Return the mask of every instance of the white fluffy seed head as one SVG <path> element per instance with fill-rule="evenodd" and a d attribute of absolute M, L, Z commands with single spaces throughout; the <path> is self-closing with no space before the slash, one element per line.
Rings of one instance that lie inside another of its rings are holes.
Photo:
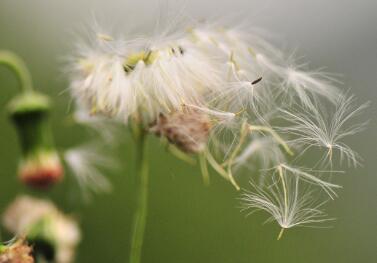
<path fill-rule="evenodd" d="M 319 72 L 306 72 L 302 70 L 296 70 L 294 66 L 285 62 L 280 52 L 259 36 L 238 30 L 202 25 L 178 34 L 174 33 L 164 39 L 155 40 L 143 38 L 121 43 L 107 36 L 105 46 L 95 41 L 92 47 L 85 45 L 74 60 L 72 74 L 71 90 L 75 98 L 90 112 L 99 113 L 118 118 L 126 122 L 130 116 L 136 114 L 144 116 L 148 122 L 155 120 L 160 112 L 167 113 L 178 109 L 183 103 L 203 106 L 229 112 L 244 110 L 259 111 L 261 107 L 266 110 L 266 105 L 273 107 L 276 97 L 283 91 L 288 97 L 297 97 L 302 104 L 310 107 L 316 94 L 333 100 L 338 91 L 327 76 Z M 262 82 L 254 85 L 253 82 L 262 77 Z M 101 37 L 100 42 L 105 40 Z"/>
<path fill-rule="evenodd" d="M 167 43 L 149 46 L 147 50 L 134 48 L 135 44 L 123 47 L 126 52 L 93 51 L 88 55 L 80 56 L 76 64 L 71 89 L 77 100 L 93 113 L 99 113 L 118 118 L 126 122 L 130 116 L 137 114 L 143 116 L 147 122 L 155 119 L 160 112 L 167 113 L 177 109 L 184 103 L 199 104 L 202 100 L 202 96 L 208 91 L 216 89 L 222 85 L 221 74 L 216 64 L 199 49 L 184 39 L 174 39 Z M 146 43 L 139 43 L 139 48 L 146 45 Z"/>
<path fill-rule="evenodd" d="M 79 54 L 73 59 L 71 91 L 80 106 L 90 114 L 100 114 L 126 123 L 131 116 L 143 121 L 145 126 L 158 135 L 163 136 L 186 152 L 192 153 L 205 152 L 211 157 L 210 150 L 216 158 L 207 158 L 214 169 L 232 182 L 232 167 L 256 165 L 264 171 L 264 181 L 257 186 L 253 184 L 254 191 L 243 196 L 247 208 L 265 209 L 283 228 L 325 221 L 323 212 L 319 209 L 322 204 L 317 205 L 314 193 L 309 188 L 317 186 L 333 197 L 338 186 L 322 179 L 317 173 L 286 164 L 290 160 L 285 154 L 293 154 L 290 148 L 299 149 L 298 157 L 314 146 L 325 150 L 325 159 L 331 161 L 336 150 L 341 158 L 354 164 L 358 162 L 358 155 L 340 140 L 361 130 L 361 126 L 356 125 L 344 126 L 350 119 L 361 112 L 366 107 L 353 108 L 353 100 L 344 97 L 336 86 L 337 82 L 332 76 L 321 71 L 306 70 L 306 65 L 298 65 L 293 58 L 276 48 L 254 31 L 231 28 L 224 28 L 214 24 L 201 24 L 193 27 L 172 32 L 166 30 L 157 38 L 140 37 L 133 40 L 121 41 L 102 33 L 96 35 L 97 41 L 79 48 Z M 332 120 L 328 122 L 317 109 L 323 100 L 336 107 Z M 85 166 L 83 161 L 71 154 L 71 161 L 76 161 L 76 167 Z M 84 167 L 82 174 L 91 175 L 96 173 Z M 248 134 L 243 129 L 245 122 L 249 125 Z M 214 147 L 207 147 L 207 141 L 213 142 Z M 266 168 L 274 167 L 272 175 Z M 189 111 L 183 112 L 182 105 Z"/>

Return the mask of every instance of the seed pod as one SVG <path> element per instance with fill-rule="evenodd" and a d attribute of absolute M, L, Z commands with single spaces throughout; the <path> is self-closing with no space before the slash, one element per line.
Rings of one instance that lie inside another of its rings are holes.
<path fill-rule="evenodd" d="M 183 151 L 187 153 L 198 153 L 203 151 L 206 146 L 211 128 L 211 121 L 208 115 L 198 111 L 185 109 L 181 111 L 176 111 L 167 115 L 160 114 L 156 121 L 156 123 L 151 126 L 150 131 L 155 133 L 158 136 L 165 137 L 171 143 L 175 145 Z"/>
<path fill-rule="evenodd" d="M 49 100 L 46 96 L 33 92 L 26 92 L 12 100 L 9 105 L 9 110 L 10 116 L 17 129 L 20 141 L 22 154 L 22 158 L 19 164 L 19 176 L 22 182 L 33 187 L 46 188 L 61 180 L 63 176 L 63 169 L 57 152 L 54 146 L 52 133 L 48 121 L 48 115 L 50 108 Z"/>

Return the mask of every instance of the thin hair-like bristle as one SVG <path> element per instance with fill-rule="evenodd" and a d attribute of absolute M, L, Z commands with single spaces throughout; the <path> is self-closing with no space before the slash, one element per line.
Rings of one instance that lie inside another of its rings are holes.
<path fill-rule="evenodd" d="M 244 191 L 241 197 L 242 210 L 247 211 L 249 215 L 259 210 L 267 212 L 271 217 L 266 222 L 276 221 L 282 228 L 286 229 L 298 226 L 312 226 L 332 220 L 327 217 L 326 213 L 321 210 L 326 201 L 318 201 L 315 192 L 309 187 L 304 185 L 300 178 L 296 176 L 290 176 L 283 173 L 281 174 L 271 174 L 267 183 L 263 186 L 259 186 L 252 181 L 250 183 L 251 187 L 251 191 Z"/>

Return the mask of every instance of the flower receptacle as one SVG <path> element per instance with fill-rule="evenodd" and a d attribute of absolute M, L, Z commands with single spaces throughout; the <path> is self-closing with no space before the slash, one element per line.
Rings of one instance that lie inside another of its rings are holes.
<path fill-rule="evenodd" d="M 21 160 L 19 167 L 19 176 L 22 182 L 27 185 L 34 187 L 41 188 L 46 188 L 58 182 L 63 178 L 64 170 L 59 158 L 58 154 L 54 151 L 46 151 L 42 152 L 34 153 L 25 159 Z"/>

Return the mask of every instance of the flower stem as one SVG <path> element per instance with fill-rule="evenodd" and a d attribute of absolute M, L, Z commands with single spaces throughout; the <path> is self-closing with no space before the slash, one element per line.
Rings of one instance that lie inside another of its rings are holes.
<path fill-rule="evenodd" d="M 27 92 L 33 91 L 31 74 L 30 73 L 25 64 L 23 60 L 15 54 L 9 51 L 4 50 L 0 50 L 0 65 L 2 65 L 6 66 L 13 71 L 16 75 L 20 83 L 22 91 Z"/>
<path fill-rule="evenodd" d="M 137 206 L 134 218 L 132 234 L 131 246 L 130 259 L 130 263 L 140 263 L 141 261 L 142 248 L 145 229 L 147 216 L 148 202 L 148 165 L 147 160 L 145 155 L 146 147 L 146 134 L 142 131 L 137 135 L 139 136 L 135 136 L 136 144 L 136 152 L 137 150 L 136 158 L 137 180 L 138 181 Z"/>

